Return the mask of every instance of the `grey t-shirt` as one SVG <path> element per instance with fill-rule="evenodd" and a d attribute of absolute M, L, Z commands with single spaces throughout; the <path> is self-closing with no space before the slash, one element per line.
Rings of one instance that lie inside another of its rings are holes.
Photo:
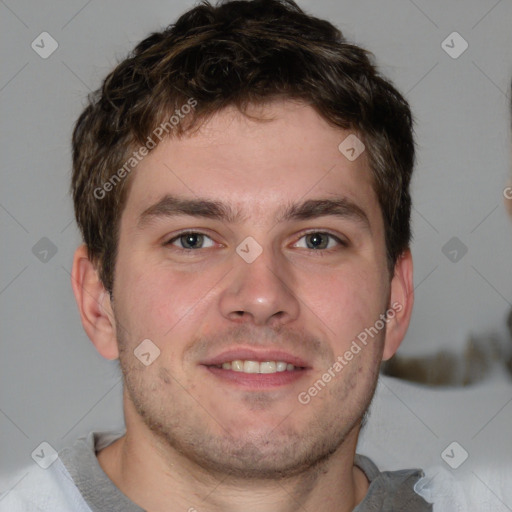
<path fill-rule="evenodd" d="M 59 456 L 74 482 L 90 509 L 94 512 L 145 512 L 119 490 L 103 471 L 97 460 L 96 453 L 110 444 L 123 433 L 110 432 L 104 433 L 92 432 L 86 437 L 78 439 L 72 447 L 62 450 Z M 352 512 L 430 512 L 434 509 L 424 498 L 415 492 L 414 486 L 423 475 L 423 471 L 416 469 L 380 472 L 377 467 L 368 457 L 356 454 L 355 463 L 366 475 L 370 483 L 368 491 L 362 502 Z"/>

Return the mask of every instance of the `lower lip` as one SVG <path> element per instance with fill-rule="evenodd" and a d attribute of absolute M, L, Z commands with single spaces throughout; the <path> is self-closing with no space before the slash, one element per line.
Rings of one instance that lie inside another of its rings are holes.
<path fill-rule="evenodd" d="M 219 378 L 236 385 L 241 386 L 258 389 L 273 388 L 288 385 L 297 381 L 302 378 L 308 373 L 307 369 L 280 372 L 268 374 L 260 373 L 250 373 L 238 372 L 230 370 L 226 370 L 213 366 L 204 366 L 210 373 Z"/>

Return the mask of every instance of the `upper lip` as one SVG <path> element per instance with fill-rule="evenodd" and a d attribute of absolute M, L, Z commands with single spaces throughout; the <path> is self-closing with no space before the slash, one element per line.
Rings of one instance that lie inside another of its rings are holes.
<path fill-rule="evenodd" d="M 275 361 L 282 361 L 293 365 L 296 367 L 301 367 L 308 368 L 311 366 L 302 358 L 280 350 L 276 350 L 262 349 L 258 350 L 253 348 L 234 348 L 225 351 L 217 355 L 207 359 L 200 363 L 206 366 L 217 366 L 226 362 L 230 362 L 236 360 L 247 360 L 260 362 Z"/>

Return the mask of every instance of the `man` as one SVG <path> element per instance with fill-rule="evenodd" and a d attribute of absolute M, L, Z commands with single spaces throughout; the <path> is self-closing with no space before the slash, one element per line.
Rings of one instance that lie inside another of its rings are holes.
<path fill-rule="evenodd" d="M 433 508 L 418 492 L 421 469 L 381 473 L 369 458 L 355 454 L 358 436 L 376 386 L 380 362 L 393 356 L 407 331 L 413 304 L 409 184 L 415 157 L 409 105 L 389 82 L 379 75 L 365 50 L 348 43 L 330 23 L 307 15 L 291 1 L 257 0 L 194 7 L 165 31 L 148 36 L 106 79 L 76 123 L 73 139 L 73 195 L 76 217 L 85 242 L 75 253 L 71 280 L 85 331 L 102 357 L 119 360 L 124 380 L 125 433 L 92 433 L 64 451 L 39 481 L 18 486 L 0 504 L 1 510 L 218 511 L 240 510 L 427 511 Z"/>

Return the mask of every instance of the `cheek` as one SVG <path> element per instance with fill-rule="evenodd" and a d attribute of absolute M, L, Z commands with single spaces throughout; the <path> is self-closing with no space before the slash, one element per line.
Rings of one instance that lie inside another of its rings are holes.
<path fill-rule="evenodd" d="M 374 325 L 380 314 L 385 311 L 387 299 L 386 293 L 387 289 L 381 274 L 376 267 L 368 269 L 350 267 L 326 274 L 322 278 L 318 275 L 305 278 L 301 285 L 304 302 L 327 327 L 327 335 L 335 341 L 338 351 L 350 344 L 353 339 L 366 328 Z"/>
<path fill-rule="evenodd" d="M 291 262 L 295 278 L 299 284 L 299 290 L 308 296 L 324 310 L 343 315 L 344 310 L 363 316 L 359 320 L 366 319 L 368 314 L 372 317 L 381 313 L 380 309 L 386 306 L 387 298 L 386 294 L 389 287 L 389 280 L 384 239 L 359 236 L 353 232 L 354 241 L 350 247 L 341 250 L 333 256 L 313 256 L 308 260 L 302 258 Z M 352 238 L 350 231 L 347 235 Z M 378 222 L 375 226 L 380 227 Z"/>
<path fill-rule="evenodd" d="M 203 314 L 202 304 L 207 303 L 208 290 L 212 290 L 223 275 L 215 272 L 181 272 L 162 264 L 134 260 L 119 266 L 118 283 L 122 283 L 118 289 L 124 320 L 131 326 L 131 331 L 136 332 L 140 335 L 161 340 L 169 336 L 185 323 L 189 324 L 194 317 Z M 187 317 L 188 322 L 180 322 Z"/>

